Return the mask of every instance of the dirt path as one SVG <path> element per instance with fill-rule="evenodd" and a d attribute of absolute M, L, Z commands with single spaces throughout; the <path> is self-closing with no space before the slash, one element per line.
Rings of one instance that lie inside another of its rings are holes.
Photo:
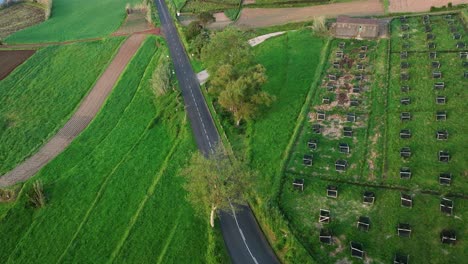
<path fill-rule="evenodd" d="M 6 174 L 0 177 L 0 186 L 9 186 L 28 179 L 35 175 L 39 170 L 63 151 L 88 125 L 96 115 L 102 106 L 126 66 L 141 45 L 146 36 L 142 34 L 137 34 L 130 37 L 123 43 L 114 59 L 90 92 L 82 102 L 79 108 L 59 132 L 34 155 L 26 160 L 14 169 Z"/>
<path fill-rule="evenodd" d="M 317 5 L 308 7 L 292 8 L 244 8 L 241 13 L 239 20 L 235 23 L 240 27 L 251 28 L 265 27 L 284 24 L 294 22 L 310 21 L 316 16 L 335 17 L 339 15 L 361 16 L 378 15 L 383 15 L 385 10 L 382 1 L 378 0 L 363 0 L 361 1 L 340 3 L 323 5 Z"/>
<path fill-rule="evenodd" d="M 414 12 L 424 12 L 430 10 L 431 6 L 440 7 L 446 5 L 450 2 L 454 5 L 462 4 L 464 3 L 468 3 L 468 0 L 390 0 L 389 5 L 389 12 L 393 13 Z"/>

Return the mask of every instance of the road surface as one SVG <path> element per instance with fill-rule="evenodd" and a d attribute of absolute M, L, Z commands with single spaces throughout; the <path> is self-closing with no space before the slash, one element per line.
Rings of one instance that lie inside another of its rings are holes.
<path fill-rule="evenodd" d="M 196 142 L 200 151 L 205 154 L 209 153 L 219 141 L 219 136 L 199 86 L 198 81 L 183 47 L 171 16 L 170 15 L 164 0 L 154 0 L 159 11 L 164 36 L 165 36 L 168 43 L 171 56 L 174 63 L 176 73 L 184 100 L 187 112 Z M 249 207 L 244 206 L 241 211 L 234 214 L 221 213 L 221 228 L 226 246 L 234 264 L 241 264 L 279 263 L 258 225 Z"/>
<path fill-rule="evenodd" d="M 95 85 L 80 105 L 78 109 L 64 126 L 59 130 L 57 134 L 48 141 L 39 151 L 12 170 L 6 174 L 0 177 L 0 186 L 9 186 L 27 180 L 33 176 L 50 161 L 60 154 L 88 125 L 96 115 L 104 103 L 121 74 L 146 37 L 145 35 L 133 35 L 126 40 L 122 45 L 111 63 L 96 83 Z"/>

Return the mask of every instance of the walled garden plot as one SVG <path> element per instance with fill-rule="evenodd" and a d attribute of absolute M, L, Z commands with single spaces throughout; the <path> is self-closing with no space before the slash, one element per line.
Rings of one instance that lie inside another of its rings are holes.
<path fill-rule="evenodd" d="M 428 49 L 427 44 L 433 41 L 417 38 L 419 32 L 410 32 L 410 39 L 416 39 L 407 50 L 394 44 L 401 39 L 400 35 L 403 31 L 395 27 L 402 22 L 397 18 L 393 24 L 393 28 L 390 78 L 388 105 L 388 121 L 387 168 L 386 177 L 391 185 L 416 186 L 426 189 L 455 192 L 465 192 L 468 185 L 465 179 L 467 160 L 464 150 L 467 146 L 466 135 L 468 128 L 466 121 L 466 113 L 468 109 L 466 102 L 466 89 L 468 85 L 468 80 L 465 76 L 468 59 L 464 56 L 466 49 L 456 50 L 455 47 L 460 40 L 451 38 L 453 34 L 449 27 L 456 27 L 458 34 L 467 35 L 457 15 L 417 17 L 408 18 L 410 27 L 422 27 L 426 21 L 431 21 L 434 29 L 438 28 L 437 37 L 440 41 L 434 49 Z M 409 171 L 411 175 L 405 174 L 404 171 Z"/>
<path fill-rule="evenodd" d="M 332 47 L 320 87 L 318 87 L 300 137 L 297 141 L 291 159 L 288 170 L 294 173 L 310 176 L 320 176 L 350 180 L 360 179 L 363 171 L 369 169 L 366 156 L 369 154 L 367 150 L 370 115 L 374 106 L 372 104 L 373 97 L 381 87 L 377 86 L 382 83 L 383 74 L 376 74 L 377 70 L 384 71 L 378 66 L 385 56 L 385 41 L 379 41 L 336 40 L 332 42 Z"/>
<path fill-rule="evenodd" d="M 282 207 L 286 209 L 292 224 L 296 229 L 296 234 L 319 263 L 334 263 L 345 260 L 362 263 L 361 257 L 366 261 L 389 263 L 396 257 L 409 257 L 411 263 L 462 263 L 466 257 L 467 240 L 461 238 L 468 234 L 466 223 L 468 200 L 459 198 L 447 198 L 434 195 L 380 188 L 361 186 L 339 183 L 333 183 L 340 193 L 336 198 L 328 196 L 330 181 L 315 179 L 304 180 L 304 191 L 296 190 L 289 184 L 285 187 L 282 197 Z M 364 255 L 351 249 L 351 243 L 360 245 Z M 288 174 L 285 178 L 288 183 L 292 182 L 296 175 Z M 373 203 L 368 203 L 369 193 L 372 193 Z"/>
<path fill-rule="evenodd" d="M 328 62 L 322 74 L 322 83 L 317 89 L 309 111 L 308 118 L 291 152 L 285 175 L 280 204 L 296 235 L 318 263 L 352 262 L 399 263 L 459 263 L 468 257 L 466 250 L 468 243 L 463 237 L 467 235 L 466 212 L 468 201 L 466 193 L 468 184 L 466 180 L 468 159 L 464 152 L 468 146 L 466 138 L 467 122 L 468 52 L 465 26 L 457 14 L 438 16 L 397 17 L 391 22 L 392 32 L 390 41 L 369 42 L 350 40 L 333 40 Z M 350 59 L 354 67 L 347 66 Z"/>
<path fill-rule="evenodd" d="M 403 16 L 393 20 L 391 24 L 392 35 L 391 40 L 392 51 L 425 51 L 429 50 L 452 51 L 456 51 L 461 48 L 456 45 L 462 42 L 459 46 L 468 44 L 468 38 L 466 28 L 461 17 L 457 14 L 446 14 L 448 15 L 429 16 L 431 15 L 421 16 L 413 16 L 409 17 Z"/>

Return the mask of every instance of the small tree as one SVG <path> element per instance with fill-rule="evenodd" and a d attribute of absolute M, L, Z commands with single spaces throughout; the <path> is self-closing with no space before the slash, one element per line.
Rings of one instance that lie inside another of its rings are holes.
<path fill-rule="evenodd" d="M 206 25 L 207 24 L 215 21 L 215 17 L 209 12 L 202 12 L 198 14 L 198 19 L 202 25 Z"/>
<path fill-rule="evenodd" d="M 200 152 L 194 153 L 191 158 L 188 167 L 182 170 L 181 174 L 186 180 L 184 187 L 188 191 L 187 199 L 192 205 L 198 215 L 204 218 L 209 216 L 210 227 L 214 227 L 214 221 L 218 210 L 222 210 L 231 211 L 231 206 L 244 203 L 242 199 L 242 193 L 248 188 L 252 175 L 243 164 L 235 160 L 230 160 L 222 147 L 218 145 L 208 157 L 203 156 Z"/>
<path fill-rule="evenodd" d="M 170 59 L 165 56 L 161 56 L 161 57 L 158 64 L 155 69 L 150 80 L 153 91 L 157 97 L 165 94 L 170 90 L 171 80 L 171 63 Z"/>
<path fill-rule="evenodd" d="M 41 208 L 45 206 L 46 202 L 46 198 L 44 194 L 42 183 L 41 181 L 37 181 L 33 183 L 33 186 L 28 195 L 30 201 L 32 205 L 36 208 Z"/>
<path fill-rule="evenodd" d="M 187 40 L 191 40 L 197 37 L 201 32 L 203 27 L 200 25 L 198 21 L 192 21 L 188 26 L 186 29 L 186 38 Z"/>

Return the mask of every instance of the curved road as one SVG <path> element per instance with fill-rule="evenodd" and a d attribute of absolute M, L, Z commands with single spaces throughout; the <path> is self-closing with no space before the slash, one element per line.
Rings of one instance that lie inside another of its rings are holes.
<path fill-rule="evenodd" d="M 197 78 L 192 69 L 188 58 L 186 54 L 164 0 L 154 0 L 159 11 L 163 32 L 167 40 L 182 94 L 184 98 L 186 109 L 199 150 L 206 155 L 219 141 L 219 136 L 199 86 Z M 279 263 L 274 253 L 262 233 L 250 208 L 245 206 L 241 210 L 233 214 L 221 213 L 220 221 L 224 240 L 232 260 L 233 264 L 248 264 Z"/>

